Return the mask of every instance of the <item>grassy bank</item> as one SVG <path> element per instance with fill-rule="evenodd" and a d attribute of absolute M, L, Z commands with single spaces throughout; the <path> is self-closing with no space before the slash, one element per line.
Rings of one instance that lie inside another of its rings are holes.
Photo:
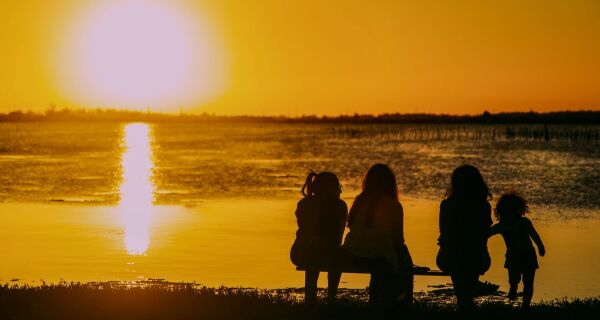
<path fill-rule="evenodd" d="M 365 290 L 343 290 L 339 303 L 333 306 L 321 305 L 314 308 L 307 308 L 299 302 L 299 289 L 260 290 L 237 288 L 208 288 L 192 284 L 170 283 L 129 283 L 115 282 L 81 284 L 63 283 L 54 285 L 30 286 L 16 286 L 4 285 L 0 287 L 0 319 L 202 319 L 366 319 L 392 316 L 407 319 L 458 319 L 463 317 L 454 311 L 454 305 L 442 299 L 438 300 L 417 295 L 417 301 L 412 308 L 398 308 L 394 310 L 384 310 L 367 305 L 360 295 Z M 477 319 L 598 319 L 600 315 L 600 297 L 581 300 L 575 299 L 558 300 L 536 304 L 528 313 L 506 303 L 494 301 L 480 303 Z"/>

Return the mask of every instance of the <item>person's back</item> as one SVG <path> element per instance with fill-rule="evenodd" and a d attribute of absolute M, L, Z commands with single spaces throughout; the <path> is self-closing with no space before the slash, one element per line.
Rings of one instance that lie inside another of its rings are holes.
<path fill-rule="evenodd" d="M 531 221 L 525 217 L 518 217 L 515 221 L 507 222 L 500 222 L 493 226 L 492 225 L 491 234 L 501 234 L 504 240 L 507 250 L 506 255 L 521 255 L 535 253 L 532 241 L 530 237 L 532 225 Z"/>
<path fill-rule="evenodd" d="M 347 217 L 347 208 L 345 202 L 339 198 L 329 197 L 321 197 L 313 195 L 309 195 L 299 201 L 297 207 L 295 214 L 297 219 L 298 229 L 295 236 L 302 241 L 310 241 L 314 242 L 314 250 L 327 251 L 340 247 Z"/>
<path fill-rule="evenodd" d="M 376 257 L 386 258 L 390 264 L 396 268 L 399 266 L 400 260 L 398 256 L 397 247 L 404 245 L 403 228 L 403 209 L 400 203 L 389 197 L 383 196 L 373 201 L 365 202 L 363 205 L 356 209 L 356 213 L 344 242 L 343 248 L 355 255 L 361 257 L 378 258 Z"/>
<path fill-rule="evenodd" d="M 489 266 L 487 251 L 487 242 L 488 230 L 492 223 L 491 218 L 491 208 L 488 202 L 484 200 L 478 201 L 472 201 L 471 199 L 449 198 L 442 201 L 440 207 L 440 235 L 439 242 L 440 248 L 447 257 L 447 261 L 441 261 L 443 269 L 449 272 L 470 270 L 480 274 L 486 271 Z"/>

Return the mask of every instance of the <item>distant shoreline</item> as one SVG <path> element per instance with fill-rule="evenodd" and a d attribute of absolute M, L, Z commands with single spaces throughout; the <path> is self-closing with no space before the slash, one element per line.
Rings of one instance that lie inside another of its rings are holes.
<path fill-rule="evenodd" d="M 587 124 L 591 125 L 600 124 L 600 111 L 563 111 L 542 113 L 538 112 L 514 112 L 492 113 L 486 111 L 477 115 L 461 115 L 414 113 L 389 113 L 377 115 L 363 114 L 332 116 L 325 116 L 305 115 L 296 117 L 282 116 L 260 116 L 242 115 L 228 116 L 203 113 L 199 114 L 192 114 L 182 113 L 176 114 L 106 109 L 75 110 L 67 109 L 50 109 L 43 113 L 16 111 L 5 113 L 0 113 L 0 122 L 119 122 L 182 123 L 310 123 L 369 124 Z"/>

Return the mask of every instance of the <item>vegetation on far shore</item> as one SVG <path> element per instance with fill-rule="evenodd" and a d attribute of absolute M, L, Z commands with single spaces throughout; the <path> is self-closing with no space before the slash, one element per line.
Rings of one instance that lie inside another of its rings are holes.
<path fill-rule="evenodd" d="M 38 113 L 27 111 L 14 111 L 6 113 L 0 113 L 0 122 L 62 122 L 66 121 L 95 122 L 212 122 L 307 123 L 415 123 L 448 124 L 600 124 L 600 111 L 563 111 L 542 113 L 538 112 L 513 112 L 491 113 L 487 111 L 476 115 L 461 115 L 414 113 L 387 113 L 378 115 L 366 114 L 341 115 L 337 116 L 325 116 L 305 115 L 296 117 L 280 116 L 263 116 L 241 115 L 231 116 L 202 113 L 198 114 L 186 113 L 164 113 L 108 109 L 72 109 L 51 107 L 46 112 Z"/>
<path fill-rule="evenodd" d="M 334 305 L 321 304 L 311 308 L 303 305 L 299 289 L 286 289 L 264 290 L 237 288 L 210 288 L 188 283 L 172 283 L 159 281 L 154 283 L 111 282 L 82 284 L 74 283 L 44 284 L 40 286 L 14 285 L 0 285 L 0 319 L 205 319 L 362 319 L 385 318 L 420 319 L 460 319 L 464 316 L 456 312 L 452 303 L 417 296 L 415 304 L 411 307 L 398 307 L 391 309 L 370 306 L 362 299 L 352 294 L 365 290 L 347 289 L 342 292 L 340 302 Z M 528 312 L 507 303 L 495 301 L 480 303 L 476 319 L 597 319 L 600 315 L 600 297 L 584 299 L 562 299 L 535 304 Z"/>

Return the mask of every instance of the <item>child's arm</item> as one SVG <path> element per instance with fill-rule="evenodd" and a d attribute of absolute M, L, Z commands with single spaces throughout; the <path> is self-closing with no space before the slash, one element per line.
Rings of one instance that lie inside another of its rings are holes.
<path fill-rule="evenodd" d="M 543 243 L 539 235 L 530 220 L 529 222 L 530 228 L 530 236 L 533 241 L 534 241 L 538 248 L 539 255 L 543 257 L 544 255 L 545 257 L 545 248 Z"/>

